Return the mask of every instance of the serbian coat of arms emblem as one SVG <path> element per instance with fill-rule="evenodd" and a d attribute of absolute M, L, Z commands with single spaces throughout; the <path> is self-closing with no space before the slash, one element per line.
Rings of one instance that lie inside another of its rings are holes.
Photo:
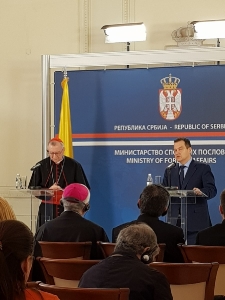
<path fill-rule="evenodd" d="M 178 85 L 180 81 L 180 79 L 169 74 L 169 76 L 161 79 L 160 81 L 164 88 L 159 90 L 159 105 L 160 115 L 166 120 L 173 120 L 177 119 L 180 115 L 182 110 L 181 98 L 182 90 L 177 88 Z"/>

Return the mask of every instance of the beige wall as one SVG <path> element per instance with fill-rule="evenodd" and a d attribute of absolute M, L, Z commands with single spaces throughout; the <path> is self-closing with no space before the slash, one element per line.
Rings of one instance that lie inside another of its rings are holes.
<path fill-rule="evenodd" d="M 0 19 L 0 58 L 1 74 L 0 95 L 1 103 L 0 116 L 1 124 L 0 137 L 1 145 L 0 149 L 1 153 L 0 159 L 1 163 L 0 186 L 14 186 L 16 172 L 30 177 L 30 167 L 42 157 L 42 111 L 41 88 L 41 54 L 48 54 L 79 53 L 86 52 L 122 51 L 126 49 L 125 44 L 105 44 L 103 31 L 99 28 L 107 24 L 144 21 L 147 28 L 147 42 L 132 43 L 131 50 L 164 49 L 165 45 L 175 44 L 171 37 L 171 32 L 193 20 L 220 19 L 224 18 L 225 0 L 219 0 L 214 1 L 208 0 L 190 1 L 175 0 L 170 2 L 163 0 L 83 0 L 1 0 Z M 225 45 L 223 40 L 221 46 Z"/>

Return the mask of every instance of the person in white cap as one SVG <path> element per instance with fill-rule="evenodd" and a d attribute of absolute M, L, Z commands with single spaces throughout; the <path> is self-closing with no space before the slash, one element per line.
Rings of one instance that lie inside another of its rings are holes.
<path fill-rule="evenodd" d="M 61 202 L 64 208 L 64 212 L 56 218 L 42 225 L 38 230 L 35 236 L 35 246 L 34 257 L 42 256 L 40 245 L 39 246 L 38 241 L 61 242 L 79 242 L 92 241 L 91 259 L 98 259 L 102 258 L 101 253 L 97 246 L 97 241 L 110 242 L 106 234 L 104 229 L 98 225 L 84 218 L 84 214 L 89 210 L 90 192 L 86 186 L 82 184 L 78 183 L 72 183 L 64 189 L 62 197 Z M 36 277 L 35 280 L 39 280 Z"/>

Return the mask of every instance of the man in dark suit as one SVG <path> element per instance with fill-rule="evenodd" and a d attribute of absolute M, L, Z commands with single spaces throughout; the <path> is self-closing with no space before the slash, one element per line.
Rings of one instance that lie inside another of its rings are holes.
<path fill-rule="evenodd" d="M 165 243 L 166 245 L 164 257 L 164 262 L 184 262 L 180 251 L 177 246 L 178 243 L 184 243 L 184 235 L 182 229 L 178 227 L 171 225 L 159 220 L 159 217 L 166 214 L 169 205 L 170 197 L 169 192 L 162 186 L 153 184 L 147 186 L 143 191 L 138 202 L 138 206 L 141 213 L 137 220 L 123 224 L 117 227 L 113 228 L 112 235 L 112 241 L 115 242 L 117 237 L 122 229 L 134 223 L 143 222 L 150 226 L 154 231 L 157 237 L 158 243 Z"/>
<path fill-rule="evenodd" d="M 208 200 L 216 196 L 217 191 L 213 174 L 209 165 L 195 161 L 191 156 L 192 150 L 190 141 L 186 138 L 179 138 L 174 141 L 174 152 L 175 158 L 178 163 L 172 165 L 165 170 L 163 181 L 163 185 L 169 187 L 174 186 L 182 190 L 193 190 L 196 195 L 201 196 L 203 192 L 208 197 L 196 197 L 192 203 L 187 205 L 187 240 L 188 244 L 194 244 L 196 238 L 197 232 L 207 227 L 211 226 L 211 222 L 208 207 L 207 200 Z M 180 206 L 178 198 L 175 200 L 171 200 L 174 202 L 171 206 L 171 215 L 175 218 L 179 216 L 180 212 Z M 177 201 L 178 204 L 173 204 Z"/>
<path fill-rule="evenodd" d="M 197 234 L 196 241 L 196 245 L 215 246 L 225 246 L 225 190 L 223 190 L 220 196 L 220 201 L 219 210 L 222 217 L 222 223 L 213 226 L 205 229 L 201 231 Z"/>

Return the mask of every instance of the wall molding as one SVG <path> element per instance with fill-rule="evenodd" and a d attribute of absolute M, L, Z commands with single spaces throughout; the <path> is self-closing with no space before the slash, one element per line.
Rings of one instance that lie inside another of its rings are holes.
<path fill-rule="evenodd" d="M 90 47 L 91 31 L 90 13 L 91 9 L 91 0 L 79 0 L 79 49 L 80 53 L 87 53 L 91 51 Z"/>

